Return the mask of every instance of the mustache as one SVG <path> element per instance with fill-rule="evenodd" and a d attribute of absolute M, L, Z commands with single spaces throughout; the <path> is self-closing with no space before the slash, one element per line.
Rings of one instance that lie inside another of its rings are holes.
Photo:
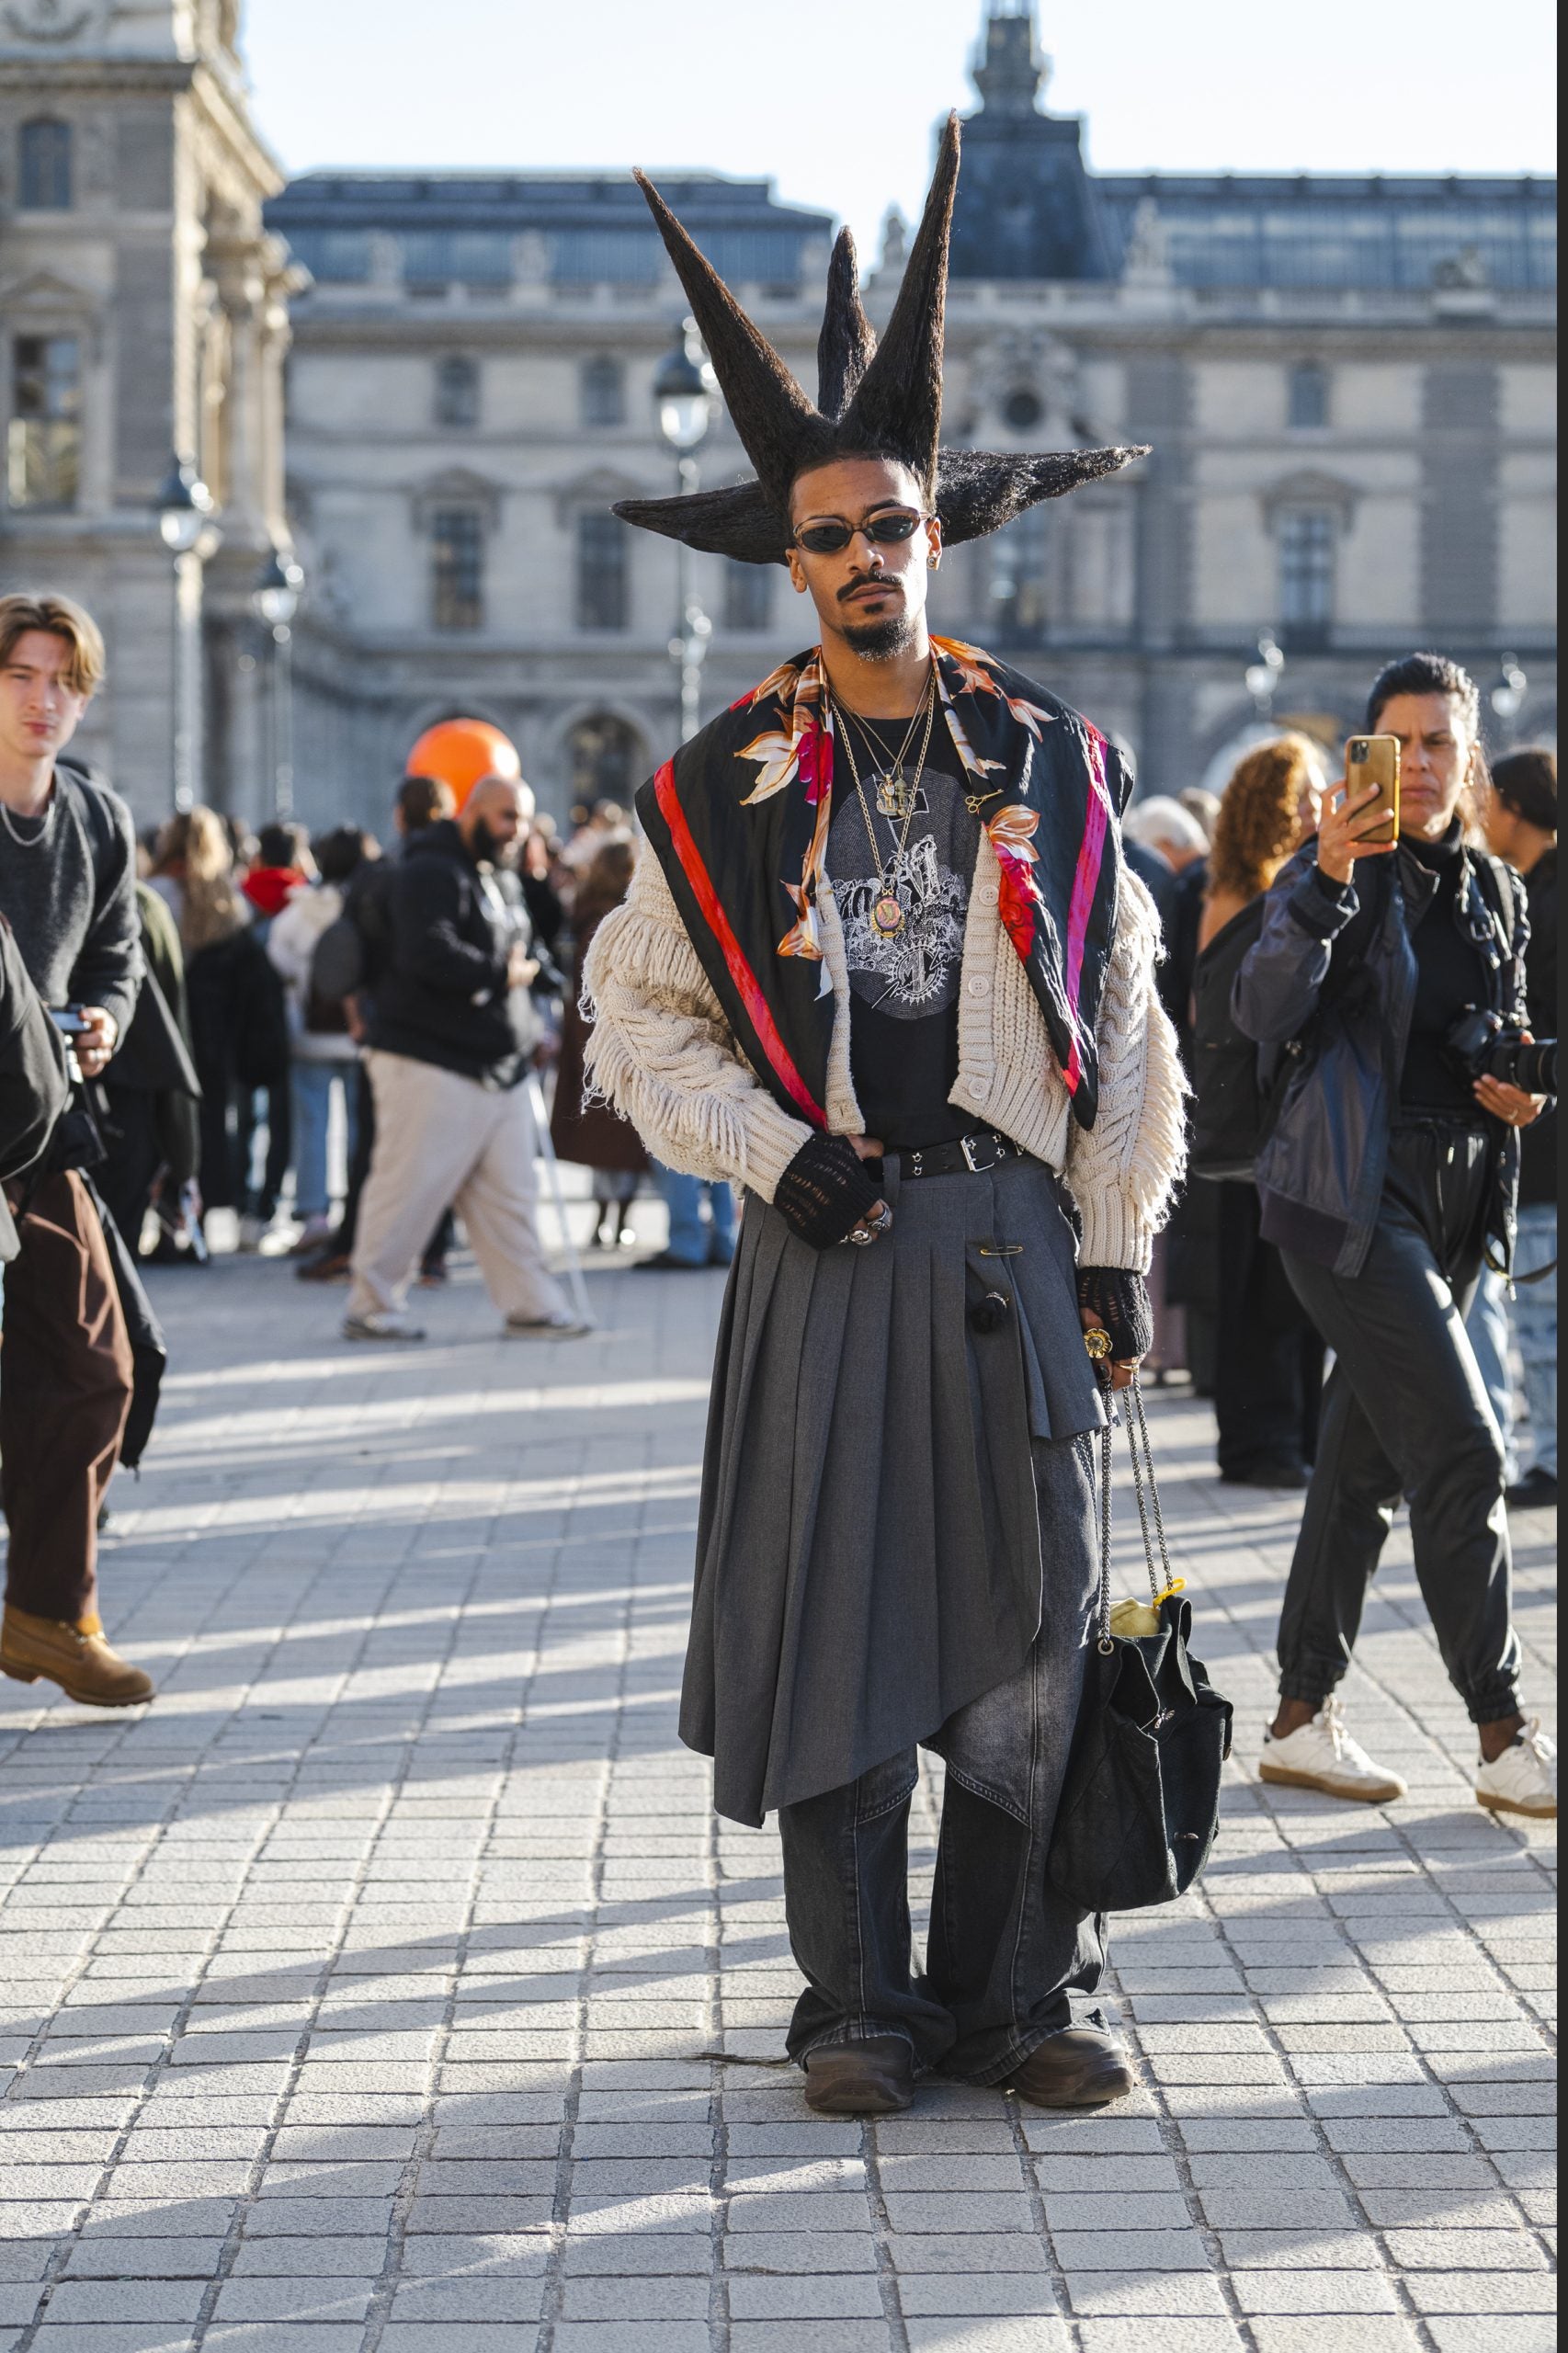
<path fill-rule="evenodd" d="M 869 574 L 852 578 L 838 593 L 838 601 L 846 601 L 866 587 L 873 585 L 884 593 L 902 597 L 903 594 L 903 585 L 896 577 L 883 573 L 874 574 Z"/>

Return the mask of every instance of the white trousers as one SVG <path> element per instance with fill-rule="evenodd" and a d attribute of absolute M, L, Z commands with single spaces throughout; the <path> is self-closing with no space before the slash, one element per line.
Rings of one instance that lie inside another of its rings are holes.
<path fill-rule="evenodd" d="M 373 1049 L 364 1056 L 375 1104 L 375 1136 L 370 1167 L 360 1203 L 347 1313 L 402 1311 L 415 1264 L 438 1217 L 449 1203 L 460 1214 L 492 1301 L 503 1314 L 534 1321 L 568 1303 L 548 1270 L 536 1227 L 536 1134 L 525 1088 L 498 1091 L 423 1061 Z"/>

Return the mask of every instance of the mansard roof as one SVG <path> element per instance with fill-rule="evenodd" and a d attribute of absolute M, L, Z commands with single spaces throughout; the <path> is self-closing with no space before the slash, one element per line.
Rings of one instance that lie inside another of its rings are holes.
<path fill-rule="evenodd" d="M 1103 280 L 1121 278 L 1129 265 L 1159 267 L 1178 286 L 1212 289 L 1428 290 L 1436 284 L 1488 285 L 1506 291 L 1551 290 L 1556 282 L 1555 180 L 1543 177 L 1228 174 L 1096 175 L 1085 162 L 1081 119 L 1050 114 L 1040 103 L 1049 63 L 1040 54 L 1028 0 L 992 0 L 973 74 L 982 105 L 964 123 L 964 163 L 952 228 L 952 279 Z"/>
<path fill-rule="evenodd" d="M 964 122 L 964 166 L 951 227 L 951 280 L 1116 281 L 1131 269 L 1196 290 L 1411 290 L 1485 285 L 1505 293 L 1551 291 L 1556 285 L 1555 180 L 1542 176 L 1095 173 L 1085 159 L 1082 119 L 1044 110 L 1040 95 L 1046 74 L 1028 0 L 991 0 L 973 77 L 982 104 Z M 533 238 L 536 271 L 564 287 L 599 282 L 650 288 L 663 276 L 663 251 L 636 185 L 627 173 L 322 172 L 298 177 L 267 207 L 267 219 L 320 279 L 350 283 L 371 277 L 371 233 L 387 233 L 401 244 L 405 285 L 508 286 L 517 271 L 516 238 Z M 768 180 L 692 173 L 658 175 L 660 189 L 726 281 L 798 290 L 824 271 L 833 215 L 778 201 Z"/>
<path fill-rule="evenodd" d="M 438 274 L 510 278 L 512 239 L 531 234 L 543 242 L 546 274 L 560 280 L 653 283 L 665 263 L 659 236 L 631 174 L 564 174 L 438 172 L 402 173 L 316 172 L 296 178 L 267 209 L 267 222 L 319 277 L 368 277 L 369 233 L 388 233 L 403 241 L 407 276 L 438 265 Z M 730 279 L 794 286 L 801 280 L 804 248 L 818 244 L 824 269 L 834 224 L 832 215 L 778 201 L 768 180 L 687 172 L 661 179 L 716 267 Z M 353 266 L 357 245 L 363 267 Z"/>

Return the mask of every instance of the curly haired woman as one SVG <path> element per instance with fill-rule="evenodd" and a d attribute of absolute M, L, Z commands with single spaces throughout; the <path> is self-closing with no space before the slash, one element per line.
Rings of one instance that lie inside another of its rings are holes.
<path fill-rule="evenodd" d="M 1260 1239 L 1258 1196 L 1250 1182 L 1227 1182 L 1218 1186 L 1215 1410 L 1220 1476 L 1230 1483 L 1304 1489 L 1315 1449 L 1324 1346 L 1290 1289 L 1277 1250 Z M 1290 857 L 1316 829 L 1324 781 L 1321 755 L 1306 738 L 1291 733 L 1257 746 L 1241 759 L 1222 797 L 1209 861 L 1209 881 L 1199 934 L 1200 956 L 1267 891 Z"/>
<path fill-rule="evenodd" d="M 1324 779 L 1321 753 L 1306 737 L 1290 733 L 1253 748 L 1238 763 L 1221 801 L 1209 858 L 1208 885 L 1199 938 L 1200 952 L 1233 917 L 1268 888 L 1287 859 L 1316 828 Z"/>

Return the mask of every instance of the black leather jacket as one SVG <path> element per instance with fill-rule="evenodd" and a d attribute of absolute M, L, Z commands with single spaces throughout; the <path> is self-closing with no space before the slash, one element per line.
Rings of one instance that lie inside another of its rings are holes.
<path fill-rule="evenodd" d="M 1405 852 L 1359 864 L 1356 881 L 1341 889 L 1318 871 L 1315 843 L 1308 843 L 1285 867 L 1268 892 L 1261 933 L 1237 976 L 1231 1009 L 1238 1029 L 1261 1046 L 1260 1074 L 1267 1087 L 1284 1053 L 1295 1060 L 1275 1123 L 1255 1163 L 1264 1238 L 1351 1278 L 1361 1271 L 1378 1214 L 1415 993 L 1416 971 L 1407 911 L 1432 887 L 1415 858 Z M 1513 1021 L 1525 1017 L 1524 952 L 1528 937 L 1523 882 L 1489 856 L 1466 849 L 1459 895 L 1458 916 L 1493 935 L 1487 968 L 1489 1007 Z M 1512 1263 L 1519 1157 L 1517 1131 L 1489 1120 L 1496 1143 L 1486 1226 L 1490 1256 L 1505 1268 Z"/>
<path fill-rule="evenodd" d="M 514 943 L 530 944 L 530 923 L 515 878 L 475 864 L 457 824 L 448 820 L 415 832 L 386 879 L 383 904 L 388 934 L 387 961 L 374 985 L 369 1042 L 375 1048 L 437 1065 L 496 1088 L 510 1088 L 525 1076 L 541 1035 L 541 1024 L 527 988 L 507 988 L 507 961 Z"/>

